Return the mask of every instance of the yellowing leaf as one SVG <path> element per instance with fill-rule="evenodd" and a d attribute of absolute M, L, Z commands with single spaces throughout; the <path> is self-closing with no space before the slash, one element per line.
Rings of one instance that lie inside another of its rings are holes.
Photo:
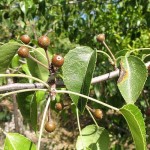
<path fill-rule="evenodd" d="M 135 103 L 139 96 L 142 90 L 144 85 L 147 78 L 147 70 L 145 65 L 138 57 L 132 56 L 128 56 L 130 57 L 122 57 L 121 62 L 121 69 L 120 76 L 118 80 L 118 87 L 122 95 L 126 102 L 127 103 Z"/>

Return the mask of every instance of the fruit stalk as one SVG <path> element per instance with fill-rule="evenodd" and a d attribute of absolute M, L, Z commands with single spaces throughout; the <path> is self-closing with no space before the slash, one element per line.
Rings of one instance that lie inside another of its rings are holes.
<path fill-rule="evenodd" d="M 104 40 L 103 42 L 102 42 L 105 47 L 106 47 L 110 54 L 114 62 L 115 70 L 117 68 L 116 65 L 116 59 L 111 51 L 105 42 Z"/>
<path fill-rule="evenodd" d="M 50 69 L 48 67 L 33 57 L 29 54 L 28 57 L 29 58 L 36 62 L 42 66 L 47 69 Z"/>
<path fill-rule="evenodd" d="M 50 60 L 48 53 L 48 49 L 46 47 L 45 49 L 46 56 L 48 63 L 48 68 L 50 68 L 51 61 Z"/>

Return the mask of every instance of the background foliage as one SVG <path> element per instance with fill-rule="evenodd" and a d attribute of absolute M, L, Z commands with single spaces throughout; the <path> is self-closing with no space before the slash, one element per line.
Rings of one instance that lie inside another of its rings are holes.
<path fill-rule="evenodd" d="M 103 46 L 96 42 L 95 36 L 100 33 L 105 33 L 106 37 L 106 42 L 116 56 L 120 56 L 124 55 L 124 52 L 133 49 L 143 47 L 150 47 L 150 1 L 140 0 L 86 0 L 77 1 L 65 0 L 30 0 L 26 1 L 18 0 L 0 0 L 0 42 L 4 43 L 10 40 L 18 40 L 21 34 L 28 34 L 32 40 L 32 45 L 37 45 L 36 39 L 43 34 L 46 34 L 50 37 L 51 41 L 50 53 L 62 53 L 64 56 L 69 50 L 73 49 L 76 45 L 89 46 L 93 49 L 97 48 L 106 51 Z M 124 120 L 117 114 L 112 114 L 107 108 L 91 103 L 94 108 L 98 108 L 101 107 L 105 113 L 103 120 L 99 123 L 109 129 L 111 132 L 112 141 L 116 141 L 118 147 L 124 146 L 132 141 L 129 137 L 129 132 Z M 91 86 L 91 96 L 119 108 L 125 103 L 117 88 L 116 80 L 110 80 L 112 81 L 107 81 Z M 94 75 L 95 76 L 103 74 L 113 70 L 108 61 L 103 55 L 99 54 L 96 64 Z M 148 93 L 142 93 L 136 103 L 144 115 L 145 109 L 146 109 L 145 100 L 149 101 L 150 93 L 150 78 L 148 77 L 144 90 Z M 138 57 L 142 58 L 143 54 L 150 53 L 145 51 L 135 52 Z M 150 60 L 150 57 L 146 57 L 145 62 Z M 27 72 L 25 67 L 25 65 L 23 71 Z M 150 143 L 150 138 L 148 137 L 148 143 Z M 148 134 L 150 129 L 147 126 Z M 121 137 L 120 141 L 115 140 Z M 146 123 L 148 124 L 147 118 Z"/>

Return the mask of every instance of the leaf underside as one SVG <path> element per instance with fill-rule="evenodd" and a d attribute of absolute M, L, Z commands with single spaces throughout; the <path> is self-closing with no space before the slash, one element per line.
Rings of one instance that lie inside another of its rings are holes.
<path fill-rule="evenodd" d="M 120 109 L 120 111 L 126 120 L 130 129 L 132 135 L 136 148 L 136 150 L 146 150 L 146 133 L 144 119 L 143 119 L 141 111 L 133 104 L 128 104 L 124 106 Z"/>

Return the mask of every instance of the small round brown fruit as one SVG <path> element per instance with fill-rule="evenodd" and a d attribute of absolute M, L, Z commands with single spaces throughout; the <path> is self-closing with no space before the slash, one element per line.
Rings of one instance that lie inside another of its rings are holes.
<path fill-rule="evenodd" d="M 56 67 L 61 67 L 62 66 L 64 62 L 64 58 L 60 55 L 54 55 L 52 59 L 52 64 Z"/>
<path fill-rule="evenodd" d="M 46 36 L 42 36 L 38 38 L 38 45 L 43 48 L 45 49 L 46 48 L 50 45 L 50 39 Z"/>
<path fill-rule="evenodd" d="M 94 109 L 93 111 L 93 115 L 98 119 L 102 119 L 103 116 L 103 112 L 99 109 Z"/>
<path fill-rule="evenodd" d="M 55 109 L 59 111 L 63 110 L 61 109 L 63 108 L 61 103 L 56 103 L 55 105 Z"/>
<path fill-rule="evenodd" d="M 18 50 L 18 55 L 23 58 L 27 58 L 29 55 L 29 49 L 27 47 L 23 46 L 21 46 Z"/>
<path fill-rule="evenodd" d="M 96 38 L 98 42 L 104 42 L 105 40 L 105 34 L 99 34 Z"/>
<path fill-rule="evenodd" d="M 145 113 L 147 117 L 150 117 L 150 107 L 148 108 L 147 108 Z"/>
<path fill-rule="evenodd" d="M 56 129 L 56 125 L 52 120 L 48 122 L 46 122 L 45 126 L 45 130 L 48 132 L 52 132 Z"/>
<path fill-rule="evenodd" d="M 28 44 L 30 41 L 30 37 L 27 35 L 22 35 L 20 38 L 20 39 L 24 44 Z"/>

